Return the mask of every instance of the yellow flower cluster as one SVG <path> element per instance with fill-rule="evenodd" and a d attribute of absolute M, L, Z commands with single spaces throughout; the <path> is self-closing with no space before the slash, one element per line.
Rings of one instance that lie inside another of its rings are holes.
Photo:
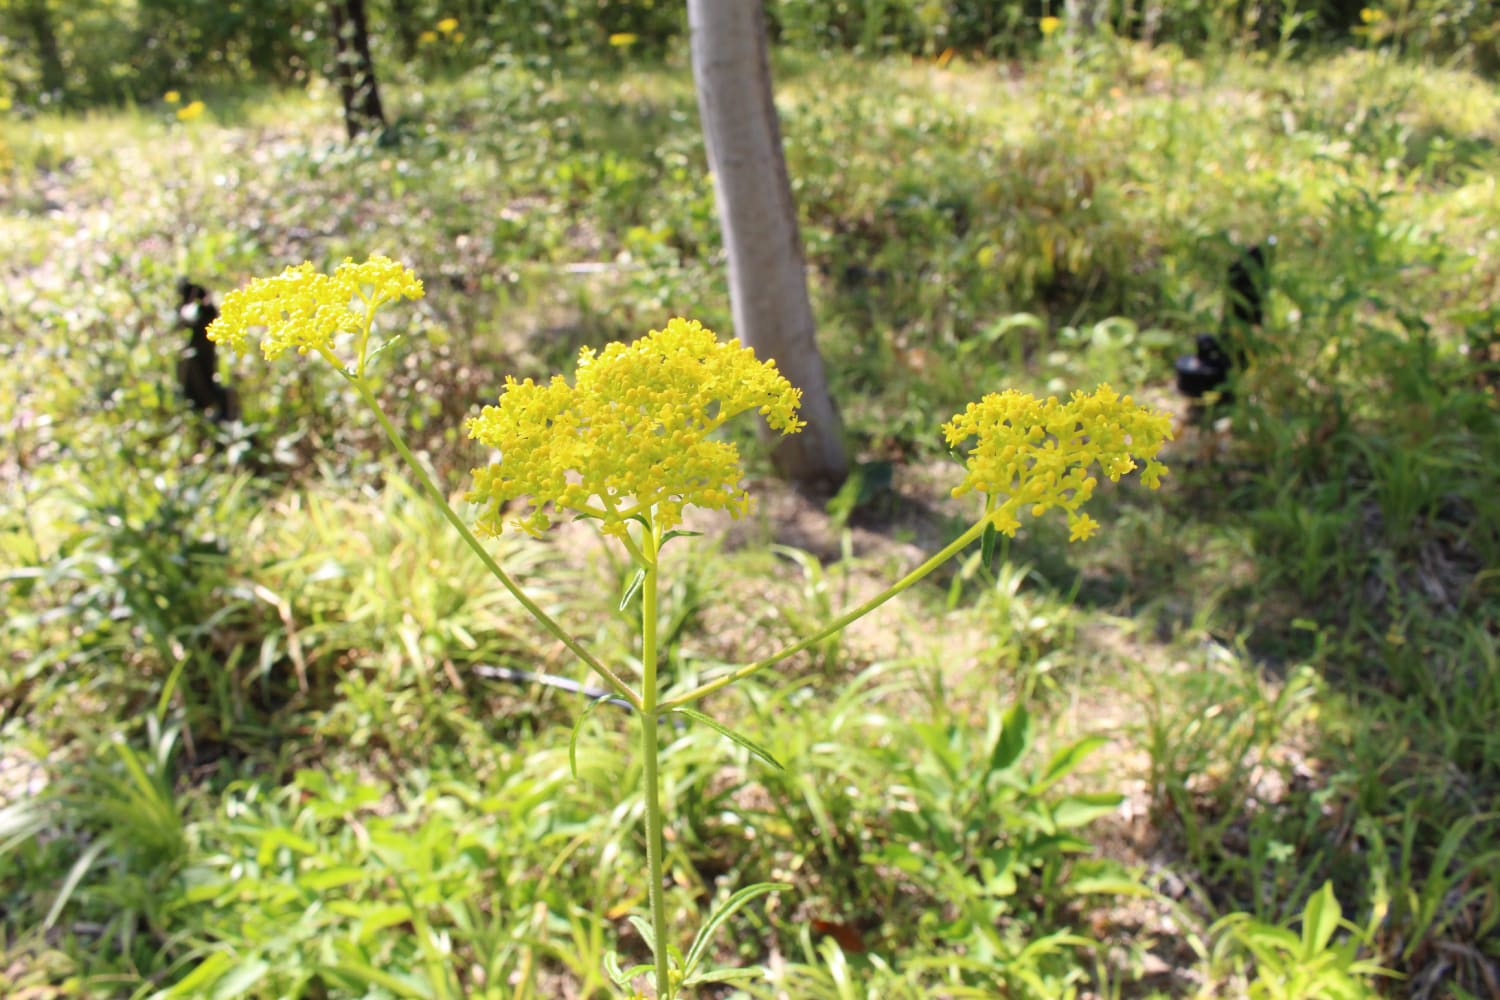
<path fill-rule="evenodd" d="M 380 304 L 402 297 L 414 300 L 423 296 L 422 282 L 404 264 L 376 254 L 360 265 L 348 258 L 330 275 L 318 272 L 310 262 L 285 269 L 280 276 L 253 280 L 247 287 L 226 294 L 219 318 L 208 328 L 209 339 L 246 354 L 251 329 L 264 329 L 258 344 L 267 360 L 273 360 L 288 349 L 332 355 L 333 339 L 342 333 L 369 332 L 369 318 Z M 360 311 L 352 308 L 356 299 L 364 304 Z"/>
<path fill-rule="evenodd" d="M 736 517 L 748 509 L 749 497 L 740 484 L 742 470 L 735 445 L 711 437 L 722 424 L 743 411 L 758 410 L 773 428 L 791 434 L 805 426 L 795 415 L 801 394 L 777 371 L 774 361 L 761 362 L 735 339 L 725 343 L 698 322 L 678 318 L 630 344 L 611 343 L 598 353 L 586 348 L 580 352 L 574 385 L 557 375 L 547 385 L 508 377 L 498 405 L 488 406 L 466 425 L 471 438 L 499 452 L 499 462 L 473 471 L 474 486 L 465 499 L 482 507 L 476 526 L 485 533 L 500 534 L 506 521 L 505 505 L 520 497 L 531 501 L 510 523 L 536 535 L 552 523 L 545 506 L 601 519 L 605 532 L 623 534 L 628 519 L 643 514 L 664 531 L 680 524 L 685 506 L 728 510 Z"/>
<path fill-rule="evenodd" d="M 1167 468 L 1155 459 L 1171 435 L 1170 416 L 1139 405 L 1102 384 L 1092 393 L 1075 392 L 1066 404 L 1051 396 L 1044 401 L 1014 390 L 988 395 L 942 426 L 950 448 L 977 437 L 967 460 L 967 476 L 952 492 L 957 497 L 973 490 L 987 495 L 990 522 L 1000 531 L 1012 537 L 1020 526 L 1018 512 L 1028 507 L 1034 517 L 1056 507 L 1067 511 L 1071 541 L 1088 539 L 1098 528 L 1098 523 L 1078 510 L 1091 496 L 1098 482 L 1089 471 L 1096 464 L 1112 482 L 1138 468 L 1137 460 L 1145 462 L 1140 479 L 1155 490 Z"/>

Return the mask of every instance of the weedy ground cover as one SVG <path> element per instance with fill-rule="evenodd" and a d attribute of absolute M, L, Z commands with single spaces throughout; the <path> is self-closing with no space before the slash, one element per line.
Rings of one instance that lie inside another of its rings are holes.
<path fill-rule="evenodd" d="M 660 776 L 669 811 L 684 818 L 664 857 L 671 913 L 706 914 L 735 886 L 774 879 L 794 886 L 737 913 L 718 959 L 771 968 L 759 996 L 1489 996 L 1497 978 L 1497 580 L 1497 153 L 1500 95 L 1482 79 L 1360 51 L 1295 63 L 1114 47 L 1009 66 L 781 54 L 779 96 L 830 373 L 871 486 L 832 515 L 758 477 L 762 513 L 743 523 L 703 522 L 690 569 L 661 594 L 663 665 L 685 687 L 714 665 L 769 653 L 962 531 L 937 426 L 983 390 L 1063 391 L 1104 379 L 1168 404 L 1172 357 L 1219 320 L 1222 276 L 1238 245 L 1277 236 L 1267 314 L 1229 433 L 1185 428 L 1160 493 L 1116 490 L 1087 549 L 1042 523 L 984 565 L 978 553 L 856 629 L 715 700 L 711 708 L 787 765 L 774 773 L 706 730 L 668 736 Z M 504 378 L 561 371 L 581 346 L 631 338 L 683 311 L 728 326 L 714 216 L 685 65 L 621 60 L 569 70 L 512 63 L 390 88 L 403 118 L 389 144 L 345 146 L 329 95 L 213 93 L 189 123 L 167 107 L 3 123 L 5 508 L 0 883 L 6 986 L 40 996 L 332 996 L 608 996 L 604 954 L 646 957 L 627 915 L 640 907 L 642 781 L 625 715 L 601 706 L 585 723 L 570 776 L 568 736 L 585 703 L 564 691 L 496 679 L 495 667 L 586 678 L 489 583 L 379 448 L 380 429 L 331 373 L 232 368 L 250 429 L 215 447 L 174 400 L 172 290 L 181 272 L 222 292 L 281 264 L 397 253 L 428 280 L 412 311 L 422 357 L 383 368 L 377 390 L 439 481 L 458 491 L 476 456 L 459 426 Z M 633 569 L 566 529 L 550 545 L 494 543 L 551 613 L 611 662 L 639 652 L 639 625 L 618 609 Z"/>

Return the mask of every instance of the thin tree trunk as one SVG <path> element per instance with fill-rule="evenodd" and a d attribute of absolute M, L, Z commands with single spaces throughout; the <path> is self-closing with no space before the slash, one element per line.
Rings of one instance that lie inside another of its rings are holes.
<path fill-rule="evenodd" d="M 408 63 L 416 58 L 420 32 L 416 17 L 413 0 L 391 0 L 391 15 L 400 45 L 402 59 Z"/>
<path fill-rule="evenodd" d="M 60 48 L 52 21 L 52 16 L 43 0 L 34 0 L 21 8 L 20 15 L 22 21 L 27 24 L 34 38 L 39 63 L 42 90 L 53 100 L 61 99 L 66 86 L 66 78 Z"/>
<path fill-rule="evenodd" d="M 801 412 L 808 425 L 801 433 L 779 439 L 772 458 L 780 474 L 798 485 L 819 490 L 837 488 L 848 474 L 841 419 L 828 390 L 807 287 L 804 257 L 771 87 L 763 0 L 688 0 L 693 69 L 709 165 L 714 179 L 719 218 L 728 259 L 730 291 L 735 335 L 761 357 L 775 360 L 781 372 L 802 392 Z"/>
<path fill-rule="evenodd" d="M 336 47 L 336 62 L 335 71 L 341 94 L 348 137 L 352 140 L 367 131 L 384 128 L 386 124 L 380 99 L 370 48 L 364 0 L 333 0 L 330 9 Z"/>
<path fill-rule="evenodd" d="M 1096 32 L 1098 27 L 1100 0 L 1065 0 L 1064 9 L 1064 27 L 1071 42 L 1085 41 L 1092 38 Z"/>

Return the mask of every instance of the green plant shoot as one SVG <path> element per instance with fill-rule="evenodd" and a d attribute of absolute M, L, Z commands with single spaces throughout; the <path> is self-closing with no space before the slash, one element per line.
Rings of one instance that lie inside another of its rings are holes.
<path fill-rule="evenodd" d="M 595 521 L 602 533 L 622 546 L 635 564 L 642 619 L 641 668 L 636 684 L 599 660 L 537 605 L 492 557 L 419 463 L 377 401 L 367 375 L 369 362 L 400 339 L 376 337 L 375 314 L 390 301 L 421 298 L 424 286 L 408 267 L 376 255 L 361 265 L 346 259 L 330 276 L 305 263 L 228 295 L 209 337 L 244 354 L 255 330 L 267 361 L 289 350 L 320 357 L 351 383 L 433 502 L 495 578 L 534 618 L 630 704 L 639 720 L 644 779 L 649 920 L 639 926 L 654 955 L 654 964 L 608 970 L 622 988 L 639 975 L 651 976 L 658 999 L 677 997 L 695 984 L 734 978 L 735 971 L 700 968 L 710 933 L 754 897 L 782 887 L 765 883 L 742 888 L 705 922 L 685 957 L 667 928 L 662 850 L 665 823 L 658 780 L 659 721 L 672 713 L 710 726 L 772 766 L 779 766 L 767 751 L 687 705 L 826 639 L 916 583 L 988 532 L 1015 536 L 1024 514 L 1066 513 L 1072 541 L 1089 539 L 1099 524 L 1081 510 L 1097 488 L 1096 468 L 1113 481 L 1135 470 L 1154 489 L 1167 469 L 1156 458 L 1171 435 L 1170 419 L 1102 386 L 1064 401 L 1011 391 L 987 394 L 941 428 L 950 447 L 969 445 L 965 475 L 953 495 L 984 494 L 983 514 L 953 542 L 882 592 L 790 646 L 670 698 L 660 698 L 657 619 L 664 546 L 678 535 L 689 506 L 742 515 L 750 509 L 738 450 L 714 433 L 738 414 L 754 410 L 783 435 L 799 431 L 799 393 L 775 368 L 736 341 L 722 342 L 699 322 L 678 318 L 633 343 L 581 350 L 573 382 L 556 375 L 547 385 L 507 378 L 498 401 L 468 423 L 470 437 L 498 453 L 496 462 L 475 470 L 466 500 L 478 507 L 478 532 L 498 536 L 508 525 L 539 536 L 559 513 Z"/>

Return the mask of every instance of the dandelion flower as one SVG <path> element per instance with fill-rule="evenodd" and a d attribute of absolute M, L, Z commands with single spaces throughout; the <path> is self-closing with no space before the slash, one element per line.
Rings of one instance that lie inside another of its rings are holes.
<path fill-rule="evenodd" d="M 1368 8 L 1362 8 L 1360 11 L 1360 18 L 1362 23 L 1366 25 L 1371 25 L 1376 24 L 1384 20 L 1385 16 L 1384 12 L 1378 9 Z"/>
<path fill-rule="evenodd" d="M 497 405 L 488 406 L 466 425 L 471 438 L 499 452 L 499 462 L 473 470 L 474 486 L 465 499 L 481 507 L 476 526 L 487 534 L 500 534 L 507 520 L 506 505 L 522 497 L 529 502 L 509 523 L 537 535 L 551 524 L 548 508 L 601 519 L 605 532 L 623 535 L 628 519 L 643 515 L 663 530 L 680 524 L 685 506 L 727 510 L 736 517 L 747 511 L 750 499 L 740 484 L 743 472 L 736 446 L 712 436 L 721 425 L 741 412 L 756 410 L 785 435 L 805 426 L 795 415 L 801 394 L 777 371 L 774 361 L 760 361 L 735 339 L 725 343 L 698 322 L 678 318 L 630 344 L 611 343 L 598 353 L 585 347 L 580 353 L 573 385 L 559 375 L 544 384 L 508 378 Z"/>
<path fill-rule="evenodd" d="M 205 110 L 205 106 L 203 102 L 199 100 L 195 100 L 179 109 L 176 113 L 177 119 L 184 122 L 190 122 L 195 120 L 202 116 Z"/>
<path fill-rule="evenodd" d="M 638 35 L 633 33 L 614 33 L 609 36 L 608 42 L 612 47 L 621 48 L 627 48 L 638 41 Z"/>
<path fill-rule="evenodd" d="M 459 25 L 458 19 L 451 17 L 447 17 L 437 22 L 436 27 L 438 31 L 444 34 L 451 34 L 456 31 Z"/>
<path fill-rule="evenodd" d="M 181 98 L 180 92 L 175 90 L 169 90 L 164 94 L 163 99 L 165 103 L 172 105 L 180 104 Z"/>
<path fill-rule="evenodd" d="M 423 44 L 431 44 L 436 42 L 438 36 L 436 32 L 429 30 L 424 30 L 419 35 L 419 42 Z"/>
<path fill-rule="evenodd" d="M 228 293 L 223 302 L 219 318 L 208 329 L 209 339 L 246 354 L 252 329 L 263 329 L 258 345 L 267 360 L 273 360 L 287 350 L 332 354 L 334 340 L 339 334 L 360 332 L 368 335 L 371 315 L 380 304 L 400 298 L 415 299 L 423 296 L 423 285 L 411 270 L 391 259 L 377 254 L 359 265 L 348 258 L 330 275 L 318 272 L 310 262 L 288 267 L 279 276 L 252 281 L 247 287 Z M 356 302 L 362 303 L 362 309 L 352 308 Z"/>
<path fill-rule="evenodd" d="M 1026 509 L 1036 518 L 1056 507 L 1067 513 L 1071 541 L 1087 540 L 1100 525 L 1079 509 L 1092 495 L 1098 481 L 1091 472 L 1095 467 L 1113 482 L 1140 467 L 1142 481 L 1155 490 L 1167 470 L 1156 458 L 1172 431 L 1169 416 L 1136 404 L 1130 396 L 1121 397 L 1105 384 L 1092 393 L 1075 392 L 1065 404 L 1052 396 L 1044 401 L 1014 390 L 986 395 L 942 427 L 950 448 L 975 438 L 966 462 L 967 475 L 953 491 L 954 497 L 977 491 L 986 495 L 988 515 L 996 529 L 1012 537 L 1020 527 L 1019 513 Z"/>
<path fill-rule="evenodd" d="M 1040 31 L 1044 37 L 1049 37 L 1058 31 L 1061 26 L 1061 19 L 1056 16 L 1045 16 L 1040 19 L 1039 24 Z"/>

